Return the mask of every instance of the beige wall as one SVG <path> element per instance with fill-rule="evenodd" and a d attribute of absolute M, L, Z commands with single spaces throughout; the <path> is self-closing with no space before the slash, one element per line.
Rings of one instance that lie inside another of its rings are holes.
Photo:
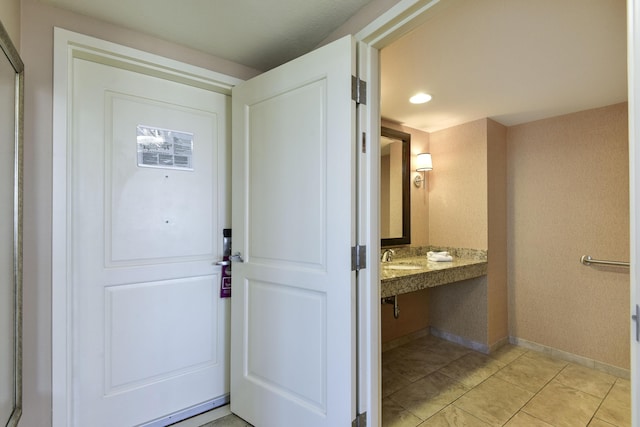
<path fill-rule="evenodd" d="M 488 276 L 430 290 L 429 312 L 431 327 L 478 344 L 485 350 L 506 339 L 508 335 L 507 309 L 506 252 L 506 143 L 507 127 L 489 119 L 482 119 L 435 132 L 430 134 L 430 145 L 434 166 L 429 188 L 429 229 L 430 245 L 437 246 L 488 249 Z"/>
<path fill-rule="evenodd" d="M 629 215 L 627 109 L 626 103 L 610 106 L 516 126 L 508 128 L 508 262 L 510 335 L 622 368 L 629 369 L 629 275 L 626 269 L 586 267 L 579 263 L 580 256 L 586 254 L 602 259 L 629 260 Z"/>
<path fill-rule="evenodd" d="M 429 205 L 430 245 L 488 248 L 488 273 L 486 277 L 431 289 L 428 294 L 428 312 L 417 302 L 405 306 L 401 316 L 413 316 L 407 312 L 410 308 L 429 315 L 428 324 L 438 330 L 490 347 L 499 343 L 509 335 L 624 369 L 629 369 L 629 270 L 582 266 L 578 261 L 583 253 L 605 259 L 629 260 L 628 149 L 626 103 L 606 107 L 507 128 L 487 118 L 429 134 L 429 148 L 433 156 L 434 170 L 430 174 Z M 405 327 L 406 333 L 419 329 Z M 383 312 L 383 336 L 386 319 Z"/>
<path fill-rule="evenodd" d="M 438 331 L 463 339 L 468 344 L 474 344 L 478 345 L 477 349 L 488 351 L 487 334 L 487 321 L 488 317 L 487 304 L 487 276 L 467 280 L 429 289 L 429 325 Z"/>
<path fill-rule="evenodd" d="M 433 162 L 433 170 L 430 174 L 429 189 L 429 244 L 436 246 L 488 249 L 487 236 L 488 225 L 487 214 L 487 119 L 483 119 L 435 132 L 430 134 L 430 146 Z"/>
<path fill-rule="evenodd" d="M 21 426 L 46 426 L 51 425 L 51 228 L 52 190 L 51 186 L 52 168 L 52 73 L 53 27 L 57 26 L 150 52 L 243 79 L 258 74 L 255 70 L 189 49 L 48 6 L 36 0 L 22 0 L 22 57 L 25 64 L 25 78 L 26 84 L 25 105 L 24 228 L 24 358 L 23 362 L 24 412 Z"/>
<path fill-rule="evenodd" d="M 20 0 L 0 0 L 0 21 L 7 31 L 15 47 L 20 51 Z"/>
<path fill-rule="evenodd" d="M 492 120 L 487 120 L 487 192 L 488 256 L 487 308 L 488 314 L 487 334 L 488 345 L 493 346 L 508 337 L 507 252 L 507 128 Z"/>

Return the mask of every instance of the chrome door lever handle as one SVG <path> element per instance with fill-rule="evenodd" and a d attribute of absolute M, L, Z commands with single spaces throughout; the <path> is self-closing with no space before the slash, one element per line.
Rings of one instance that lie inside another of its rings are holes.
<path fill-rule="evenodd" d="M 240 252 L 236 252 L 236 253 L 230 256 L 229 259 L 230 261 L 234 262 L 238 262 L 243 263 L 244 261 L 242 257 Z"/>
<path fill-rule="evenodd" d="M 223 261 L 219 261 L 214 263 L 214 265 L 226 266 L 230 265 L 230 261 L 224 260 Z"/>

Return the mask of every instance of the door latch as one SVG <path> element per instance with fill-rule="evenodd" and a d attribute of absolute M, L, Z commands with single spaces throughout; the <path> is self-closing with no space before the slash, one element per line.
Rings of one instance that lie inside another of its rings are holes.
<path fill-rule="evenodd" d="M 237 252 L 235 253 L 229 257 L 229 260 L 233 262 L 236 262 L 243 263 L 244 261 L 242 257 L 240 252 Z"/>

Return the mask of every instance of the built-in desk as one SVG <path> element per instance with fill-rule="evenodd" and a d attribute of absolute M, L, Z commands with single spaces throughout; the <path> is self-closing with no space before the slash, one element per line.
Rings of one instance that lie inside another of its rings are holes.
<path fill-rule="evenodd" d="M 482 276 L 487 274 L 486 251 L 484 256 L 459 257 L 455 255 L 452 262 L 436 262 L 428 261 L 426 255 L 396 258 L 391 262 L 380 264 L 380 274 L 381 282 L 380 293 L 381 298 L 402 294 Z"/>

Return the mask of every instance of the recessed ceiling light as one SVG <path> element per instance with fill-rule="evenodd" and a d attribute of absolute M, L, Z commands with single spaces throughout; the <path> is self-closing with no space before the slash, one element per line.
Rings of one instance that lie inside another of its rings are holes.
<path fill-rule="evenodd" d="M 409 101 L 414 104 L 420 104 L 428 102 L 432 99 L 432 96 L 428 94 L 424 93 L 419 93 L 411 97 Z"/>

